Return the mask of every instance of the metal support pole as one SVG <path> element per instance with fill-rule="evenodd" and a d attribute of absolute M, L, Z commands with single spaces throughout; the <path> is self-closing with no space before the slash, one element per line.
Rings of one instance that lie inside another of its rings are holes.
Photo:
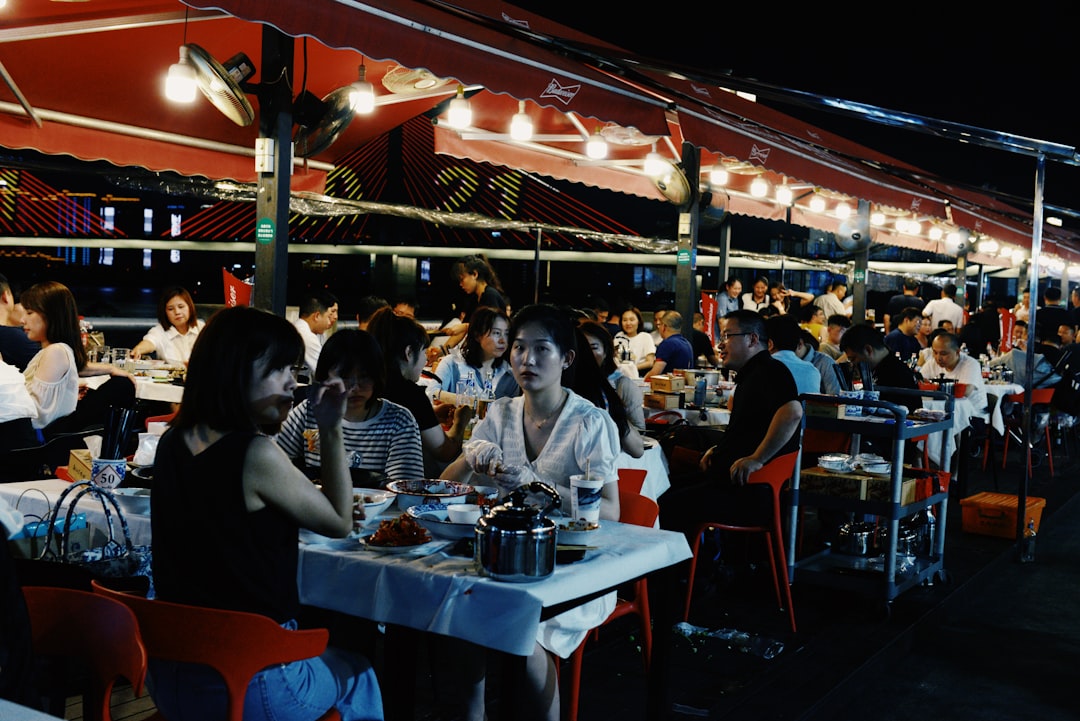
<path fill-rule="evenodd" d="M 695 277 L 697 254 L 697 240 L 700 220 L 699 163 L 699 150 L 692 144 L 684 142 L 682 147 L 683 169 L 689 182 L 690 196 L 686 204 L 679 208 L 677 239 L 678 240 L 676 274 L 676 310 L 683 316 L 683 327 L 682 334 L 690 340 L 692 337 L 692 328 L 693 313 L 697 311 L 700 299 L 697 290 Z"/>
<path fill-rule="evenodd" d="M 256 207 L 256 235 L 254 305 L 281 315 L 285 314 L 288 262 L 290 182 L 292 167 L 292 90 L 294 39 L 265 24 L 262 33 L 262 80 L 259 90 L 259 142 L 268 152 L 267 164 L 258 174 L 258 191 Z"/>
<path fill-rule="evenodd" d="M 1036 343 L 1028 341 L 1026 352 L 1026 372 L 1022 382 L 1027 391 L 1024 396 L 1022 424 L 1023 429 L 1025 457 L 1022 479 L 1018 489 L 1017 498 L 1016 528 L 1017 556 L 1022 550 L 1025 529 L 1027 524 L 1026 511 L 1027 494 L 1031 476 L 1030 470 L 1032 438 L 1031 433 L 1032 408 L 1031 395 L 1033 376 L 1035 348 Z M 1030 264 L 1032 270 L 1029 281 L 1031 296 L 1029 323 L 1029 332 L 1037 327 L 1037 311 L 1038 261 L 1041 251 L 1043 216 L 1043 196 L 1045 184 L 1046 158 L 1042 153 L 1037 156 L 1033 213 L 1033 225 Z"/>

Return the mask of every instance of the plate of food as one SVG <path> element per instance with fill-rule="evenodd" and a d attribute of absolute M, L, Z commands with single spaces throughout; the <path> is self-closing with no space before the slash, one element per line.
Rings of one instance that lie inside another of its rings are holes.
<path fill-rule="evenodd" d="M 395 518 L 381 521 L 375 532 L 360 539 L 361 544 L 370 550 L 385 553 L 406 553 L 432 541 L 432 537 L 424 527 L 419 524 L 415 518 L 403 514 Z"/>
<path fill-rule="evenodd" d="M 575 520 L 564 517 L 556 517 L 552 519 L 556 524 L 557 532 L 557 545 L 576 545 L 587 546 L 594 545 L 595 539 L 601 526 L 598 522 L 593 523 L 582 520 Z"/>

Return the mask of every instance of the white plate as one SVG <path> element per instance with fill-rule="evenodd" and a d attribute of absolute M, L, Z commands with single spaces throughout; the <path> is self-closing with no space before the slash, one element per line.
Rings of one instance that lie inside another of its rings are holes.
<path fill-rule="evenodd" d="M 368 520 L 374 519 L 393 503 L 397 495 L 390 491 L 370 489 L 354 488 L 354 496 L 361 495 L 365 497 L 365 514 Z M 376 499 L 371 502 L 366 501 L 367 498 Z"/>

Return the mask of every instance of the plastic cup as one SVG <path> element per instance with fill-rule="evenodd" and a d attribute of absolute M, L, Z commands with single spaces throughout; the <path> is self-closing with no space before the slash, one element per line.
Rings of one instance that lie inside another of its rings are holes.
<path fill-rule="evenodd" d="M 573 520 L 594 524 L 599 523 L 602 494 L 604 483 L 603 479 L 595 478 L 587 478 L 583 475 L 570 475 L 571 495 L 571 512 Z"/>

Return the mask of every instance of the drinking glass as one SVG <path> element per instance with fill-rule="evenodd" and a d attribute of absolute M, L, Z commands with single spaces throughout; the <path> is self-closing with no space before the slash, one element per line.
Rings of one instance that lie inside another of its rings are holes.
<path fill-rule="evenodd" d="M 465 405 L 475 409 L 477 400 L 477 390 L 474 385 L 470 380 L 459 380 L 456 385 L 457 405 Z"/>

